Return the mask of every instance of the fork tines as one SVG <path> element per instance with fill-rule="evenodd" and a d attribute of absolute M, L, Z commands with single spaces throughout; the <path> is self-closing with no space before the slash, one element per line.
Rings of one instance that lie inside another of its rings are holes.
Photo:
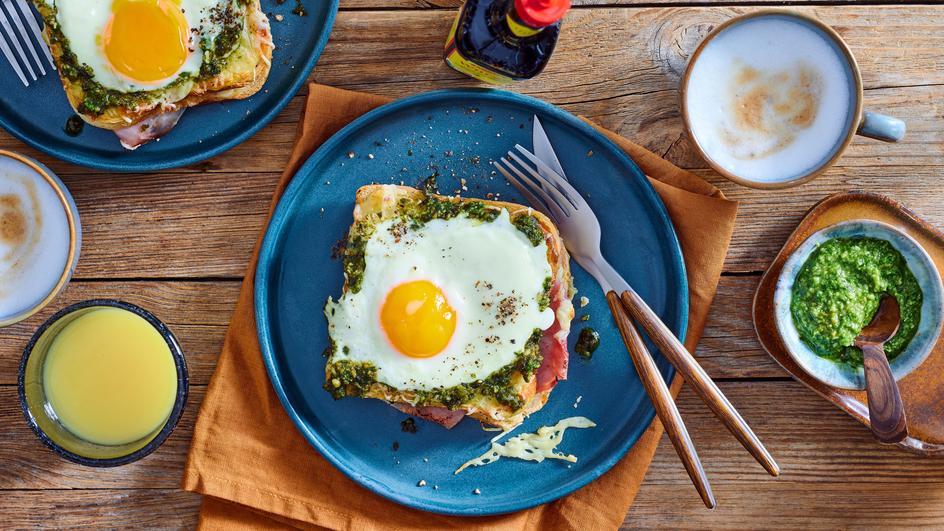
<path fill-rule="evenodd" d="M 38 68 L 41 76 L 46 76 L 46 70 L 36 50 L 36 45 L 42 51 L 50 65 L 55 69 L 51 55 L 42 36 L 40 28 L 33 14 L 25 0 L 0 0 L 4 7 L 0 11 L 0 50 L 25 86 L 29 86 L 29 82 L 23 70 L 24 66 L 33 81 L 38 80 L 33 64 Z M 33 62 L 29 60 L 26 50 L 32 58 Z M 24 17 L 27 23 L 24 27 Z"/>
<path fill-rule="evenodd" d="M 566 179 L 555 172 L 529 151 L 517 144 L 515 148 L 535 165 L 534 167 L 510 150 L 507 155 L 494 163 L 499 172 L 523 194 L 530 204 L 553 219 L 559 220 L 571 216 L 581 205 L 583 201 L 578 193 L 567 183 Z"/>

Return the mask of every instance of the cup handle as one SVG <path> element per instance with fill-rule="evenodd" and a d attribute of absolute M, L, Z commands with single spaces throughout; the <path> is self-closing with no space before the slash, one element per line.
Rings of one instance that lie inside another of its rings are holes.
<path fill-rule="evenodd" d="M 857 134 L 867 137 L 886 142 L 898 142 L 904 137 L 906 130 L 906 125 L 902 120 L 889 116 L 877 113 L 866 111 L 857 130 Z"/>

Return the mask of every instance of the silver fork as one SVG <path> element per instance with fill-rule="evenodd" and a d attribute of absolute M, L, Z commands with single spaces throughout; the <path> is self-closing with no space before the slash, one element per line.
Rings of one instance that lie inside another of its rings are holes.
<path fill-rule="evenodd" d="M 39 70 L 41 76 L 46 76 L 46 70 L 36 51 L 37 44 L 54 71 L 55 66 L 38 24 L 25 0 L 1 0 L 6 13 L 0 8 L 0 26 L 3 30 L 0 34 L 0 50 L 25 86 L 29 86 L 29 82 L 21 67 L 25 67 L 33 81 L 37 81 L 37 76 L 24 50 L 25 46 Z M 29 28 L 29 34 L 23 22 L 24 17 Z M 13 26 L 16 26 L 19 37 L 14 32 Z"/>
<path fill-rule="evenodd" d="M 779 467 L 748 425 L 693 357 L 657 315 L 603 257 L 600 249 L 601 227 L 594 212 L 578 191 L 562 176 L 521 145 L 514 148 L 532 164 L 526 162 L 513 151 L 493 164 L 527 199 L 533 207 L 549 216 L 555 223 L 571 256 L 598 281 L 606 294 L 611 311 L 646 388 L 667 431 L 696 487 L 707 505 L 713 508 L 714 500 L 696 452 L 666 385 L 653 360 L 625 313 L 642 326 L 654 342 L 702 399 L 740 442 L 771 475 L 779 476 Z"/>

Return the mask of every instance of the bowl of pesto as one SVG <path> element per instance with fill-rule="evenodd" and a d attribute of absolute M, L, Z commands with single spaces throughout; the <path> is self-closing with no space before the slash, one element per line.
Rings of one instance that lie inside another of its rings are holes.
<path fill-rule="evenodd" d="M 898 333 L 884 345 L 895 380 L 901 379 L 921 364 L 931 352 L 941 332 L 944 309 L 944 293 L 940 274 L 926 251 L 911 237 L 891 225 L 871 220 L 851 220 L 830 226 L 809 236 L 786 261 L 777 283 L 774 302 L 777 327 L 789 354 L 805 371 L 830 386 L 848 389 L 865 389 L 861 350 L 853 346 L 854 339 L 875 314 L 881 297 L 885 293 L 895 296 L 901 308 L 901 319 Z"/>

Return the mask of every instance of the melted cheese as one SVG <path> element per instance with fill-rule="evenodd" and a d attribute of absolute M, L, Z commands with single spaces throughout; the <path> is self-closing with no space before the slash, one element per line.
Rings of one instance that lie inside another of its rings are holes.
<path fill-rule="evenodd" d="M 558 459 L 570 462 L 576 462 L 578 457 L 568 454 L 555 453 L 555 449 L 562 440 L 565 431 L 569 428 L 590 428 L 596 426 L 594 422 L 582 416 L 577 416 L 563 419 L 553 426 L 546 426 L 539 428 L 536 432 L 523 434 L 510 439 L 503 445 L 495 442 L 508 432 L 504 432 L 492 440 L 491 448 L 480 456 L 466 462 L 453 473 L 457 474 L 470 466 L 483 466 L 494 462 L 503 457 L 507 457 L 531 461 L 541 462 L 546 459 Z"/>

